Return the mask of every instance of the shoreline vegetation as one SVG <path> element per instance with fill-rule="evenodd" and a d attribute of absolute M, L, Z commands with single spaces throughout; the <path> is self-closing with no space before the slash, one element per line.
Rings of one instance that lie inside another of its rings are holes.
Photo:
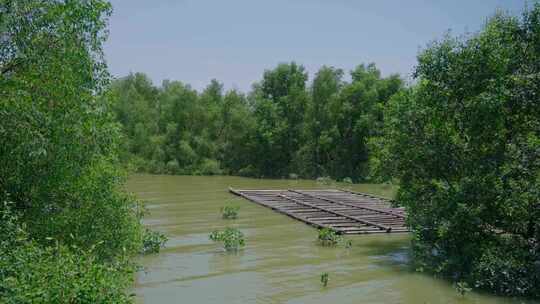
<path fill-rule="evenodd" d="M 162 246 L 164 240 L 159 233 L 143 229 L 141 221 L 145 209 L 134 198 L 121 190 L 124 180 L 118 157 L 120 133 L 112 114 L 108 88 L 110 80 L 102 49 L 106 37 L 108 18 L 113 11 L 108 1 L 63 1 L 7 0 L 0 5 L 0 102 L 0 303 L 133 303 L 133 298 L 128 292 L 132 286 L 136 267 L 132 258 L 143 252 L 154 252 Z"/>
<path fill-rule="evenodd" d="M 161 174 L 214 175 L 218 174 L 265 178 L 316 179 L 322 184 L 399 182 L 395 202 L 407 209 L 416 269 L 447 278 L 464 294 L 472 288 L 507 296 L 540 298 L 540 25 L 540 3 L 524 10 L 520 17 L 499 12 L 492 16 L 479 32 L 459 37 L 447 35 L 419 52 L 414 84 L 405 84 L 398 74 L 383 77 L 374 64 L 362 64 L 350 71 L 351 81 L 344 81 L 344 70 L 323 65 L 311 82 L 304 67 L 292 61 L 266 71 L 248 94 L 236 90 L 224 91 L 222 83 L 214 80 L 200 93 L 180 81 L 166 81 L 156 87 L 145 74 L 136 73 L 115 80 L 109 75 L 102 48 L 107 38 L 108 19 L 113 6 L 106 0 L 68 1 L 6 0 L 0 5 L 0 127 L 0 303 L 133 303 L 133 296 L 128 294 L 136 269 L 133 259 L 137 254 L 158 252 L 168 238 L 160 233 L 146 229 L 140 222 L 146 210 L 135 198 L 121 190 L 126 176 L 123 166 L 135 171 Z M 211 234 L 212 240 L 224 242 L 226 248 L 237 249 L 244 245 L 243 235 L 234 229 Z M 334 236 L 325 231 L 320 240 L 334 244 Z M 235 218 L 238 210 L 227 209 L 227 217 Z M 326 286 L 329 274 L 322 274 L 321 283 Z"/>

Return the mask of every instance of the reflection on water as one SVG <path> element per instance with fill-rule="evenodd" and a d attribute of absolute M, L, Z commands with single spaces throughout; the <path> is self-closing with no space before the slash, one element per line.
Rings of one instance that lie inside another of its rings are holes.
<path fill-rule="evenodd" d="M 166 248 L 158 255 L 145 256 L 139 261 L 145 268 L 137 276 L 135 291 L 138 303 L 309 303 L 491 303 L 521 303 L 521 301 L 473 293 L 461 298 L 447 282 L 413 272 L 408 265 L 409 258 L 408 251 L 409 236 L 405 234 L 373 235 L 348 237 L 353 241 L 353 248 L 325 248 L 315 245 L 316 229 L 268 209 L 229 194 L 228 187 L 249 189 L 326 188 L 312 181 L 267 180 L 232 177 L 206 177 L 135 175 L 130 178 L 127 188 L 147 203 L 150 213 L 145 220 L 145 224 L 165 233 L 169 238 Z M 228 254 L 207 238 L 211 230 L 220 229 L 228 226 L 238 227 L 246 235 L 246 248 L 237 254 Z M 239 218 L 233 221 L 220 219 L 220 207 L 229 200 L 240 206 Z M 352 189 L 391 197 L 393 189 L 388 186 L 354 185 Z M 325 289 L 319 281 L 322 272 L 329 272 L 329 284 Z"/>

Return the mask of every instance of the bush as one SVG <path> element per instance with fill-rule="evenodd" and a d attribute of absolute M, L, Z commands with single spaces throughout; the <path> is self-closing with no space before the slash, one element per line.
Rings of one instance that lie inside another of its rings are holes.
<path fill-rule="evenodd" d="M 320 278 L 321 284 L 325 287 L 327 287 L 329 279 L 329 274 L 327 272 L 323 272 L 325 273 L 322 273 Z"/>
<path fill-rule="evenodd" d="M 168 239 L 165 235 L 159 232 L 150 230 L 146 228 L 145 231 L 143 238 L 143 244 L 141 253 L 143 254 L 158 253 L 162 247 L 164 247 Z"/>
<path fill-rule="evenodd" d="M 225 219 L 236 219 L 238 216 L 238 212 L 240 208 L 241 207 L 235 206 L 225 206 L 221 208 L 222 218 Z"/>
<path fill-rule="evenodd" d="M 128 172 L 136 172 L 138 173 L 147 172 L 147 161 L 143 158 L 138 156 L 134 156 L 130 155 L 125 162 L 125 166 Z"/>
<path fill-rule="evenodd" d="M 238 175 L 240 176 L 249 177 L 253 177 L 256 175 L 257 171 L 255 167 L 250 164 L 251 165 L 245 166 L 247 167 L 242 168 L 238 171 Z"/>
<path fill-rule="evenodd" d="M 172 174 L 178 174 L 180 171 L 180 167 L 178 161 L 175 159 L 170 161 L 166 163 L 166 169 L 167 173 Z"/>
<path fill-rule="evenodd" d="M 5 304 L 33 303 L 131 303 L 131 297 L 126 294 L 126 290 L 132 285 L 134 266 L 127 260 L 128 256 L 118 257 L 112 262 L 101 262 L 94 251 L 95 246 L 85 250 L 74 245 L 69 246 L 61 245 L 57 239 L 47 238 L 47 245 L 42 245 L 30 240 L 24 226 L 20 222 L 20 217 L 15 215 L 10 207 L 14 204 L 3 203 L 3 208 L 0 212 L 0 236 L 0 300 Z"/>
<path fill-rule="evenodd" d="M 222 242 L 226 251 L 230 252 L 237 251 L 245 246 L 244 236 L 242 232 L 235 228 L 227 228 L 223 231 L 213 231 L 208 237 L 215 242 Z"/>
<path fill-rule="evenodd" d="M 318 231 L 318 242 L 323 246 L 335 246 L 342 242 L 344 238 L 335 231 L 329 228 L 323 228 Z"/>
<path fill-rule="evenodd" d="M 152 159 L 147 162 L 145 168 L 146 168 L 144 171 L 154 174 L 159 174 L 166 173 L 166 170 L 165 165 L 163 162 L 155 160 Z"/>
<path fill-rule="evenodd" d="M 351 178 L 350 177 L 347 177 L 343 178 L 342 182 L 348 184 L 353 184 L 353 182 Z"/>
<path fill-rule="evenodd" d="M 61 245 L 55 245 L 48 247 L 44 247 L 29 241 L 6 252 L 0 252 L 0 297 L 6 304 L 13 303 L 124 303 L 131 303 L 133 299 L 125 292 L 131 287 L 133 274 L 135 269 L 127 260 L 118 260 L 113 263 L 102 263 L 97 261 L 94 252 L 71 248 Z"/>
<path fill-rule="evenodd" d="M 497 248 L 493 247 L 486 250 L 475 264 L 472 273 L 472 280 L 476 287 L 491 290 L 498 294 L 517 296 L 524 296 L 534 294 L 540 285 L 540 264 L 538 259 L 538 255 L 528 251 L 528 246 L 524 244 L 515 248 L 516 242 L 509 241 L 505 244 L 501 243 Z"/>
<path fill-rule="evenodd" d="M 199 170 L 198 170 L 201 175 L 217 175 L 222 174 L 222 169 L 221 171 L 219 163 L 217 160 L 211 159 L 204 159 L 201 165 Z"/>

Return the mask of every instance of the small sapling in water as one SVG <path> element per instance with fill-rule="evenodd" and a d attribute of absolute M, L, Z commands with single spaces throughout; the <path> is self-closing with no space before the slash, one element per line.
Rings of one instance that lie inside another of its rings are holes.
<path fill-rule="evenodd" d="M 143 237 L 143 243 L 142 254 L 158 253 L 162 247 L 164 247 L 168 239 L 164 234 L 157 231 L 153 231 L 149 229 L 145 229 L 145 231 Z"/>
<path fill-rule="evenodd" d="M 237 219 L 238 217 L 238 212 L 240 208 L 241 207 L 228 205 L 221 208 L 222 218 L 225 219 Z"/>
<path fill-rule="evenodd" d="M 319 230 L 318 235 L 318 239 L 319 243 L 323 246 L 335 246 L 344 240 L 343 239 L 341 235 L 340 235 L 335 231 L 331 229 L 327 228 L 324 228 Z"/>
<path fill-rule="evenodd" d="M 231 252 L 237 251 L 245 246 L 245 242 L 243 233 L 239 230 L 235 228 L 227 228 L 223 231 L 213 231 L 209 236 L 210 239 L 215 242 L 222 242 L 224 247 L 226 251 Z"/>
<path fill-rule="evenodd" d="M 325 288 L 328 285 L 329 275 L 327 272 L 325 272 L 321 274 L 320 281 Z"/>
<path fill-rule="evenodd" d="M 455 288 L 458 293 L 462 296 L 464 296 L 466 293 L 471 291 L 472 290 L 466 282 L 460 281 L 455 284 Z"/>

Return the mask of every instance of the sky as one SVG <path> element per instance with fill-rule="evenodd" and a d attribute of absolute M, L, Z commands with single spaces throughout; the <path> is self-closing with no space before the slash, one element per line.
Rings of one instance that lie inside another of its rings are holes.
<path fill-rule="evenodd" d="M 449 31 L 455 35 L 479 31 L 488 18 L 499 8 L 517 16 L 527 4 L 526 0 L 401 0 L 265 0 L 112 0 L 114 12 L 109 21 L 109 38 L 105 46 L 106 59 L 113 76 L 121 77 L 133 72 L 142 72 L 148 75 L 157 86 L 165 79 L 179 80 L 201 91 L 214 78 L 223 83 L 226 89 L 238 89 L 245 92 L 249 91 L 253 83 L 261 80 L 264 71 L 273 68 L 280 63 L 294 61 L 305 66 L 311 80 L 319 68 L 324 65 L 340 68 L 347 72 L 359 64 L 374 62 L 384 75 L 398 73 L 405 79 L 409 79 L 416 63 L 416 55 L 430 42 L 440 38 Z"/>

